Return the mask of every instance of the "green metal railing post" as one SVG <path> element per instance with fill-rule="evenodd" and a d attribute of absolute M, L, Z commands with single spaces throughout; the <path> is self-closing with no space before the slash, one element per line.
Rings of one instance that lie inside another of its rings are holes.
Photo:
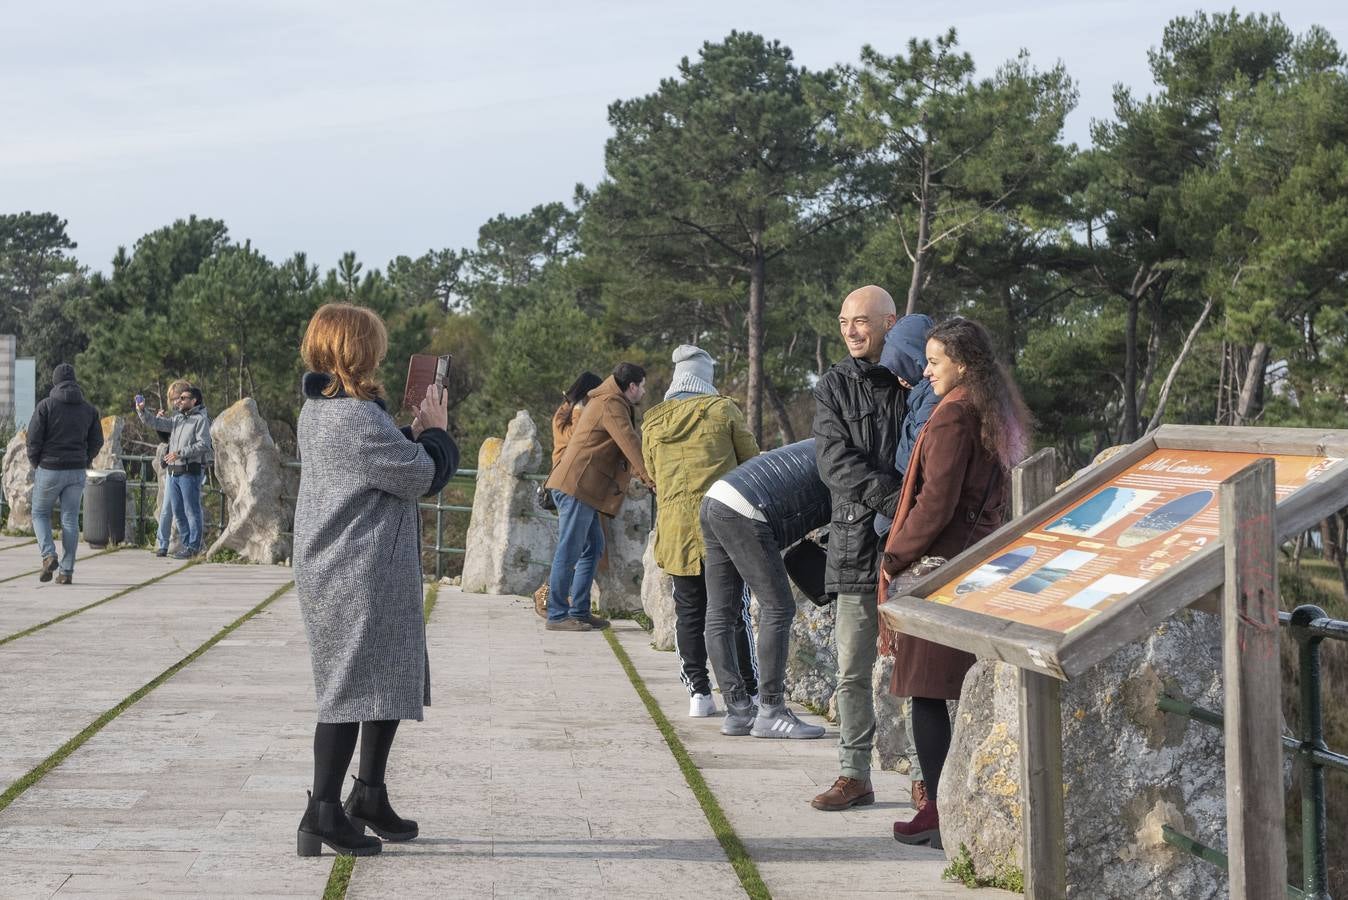
<path fill-rule="evenodd" d="M 437 495 L 435 509 L 436 528 L 435 551 L 435 580 L 440 581 L 443 571 L 443 555 L 442 551 L 443 533 L 443 488 Z"/>
<path fill-rule="evenodd" d="M 1313 755 L 1299 754 L 1302 770 L 1302 810 L 1303 886 L 1306 896 L 1318 900 L 1328 900 L 1327 820 L 1323 766 Z M 1320 607 L 1303 605 L 1292 612 L 1289 631 L 1299 644 L 1301 721 L 1299 730 L 1303 748 L 1313 751 L 1328 751 L 1324 740 L 1321 686 L 1320 645 L 1324 638 L 1309 631 L 1307 627 L 1317 620 L 1324 620 L 1328 616 Z"/>

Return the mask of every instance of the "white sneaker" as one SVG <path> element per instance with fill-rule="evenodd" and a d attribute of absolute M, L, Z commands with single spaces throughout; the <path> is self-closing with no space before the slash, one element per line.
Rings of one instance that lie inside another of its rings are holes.
<path fill-rule="evenodd" d="M 718 714 L 718 710 L 714 700 L 710 694 L 693 694 L 690 699 L 689 714 L 690 717 L 710 717 Z"/>

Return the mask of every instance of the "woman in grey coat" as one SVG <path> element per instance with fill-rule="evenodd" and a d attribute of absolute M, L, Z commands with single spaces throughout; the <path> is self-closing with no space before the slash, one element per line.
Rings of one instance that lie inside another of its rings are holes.
<path fill-rule="evenodd" d="M 375 373 L 387 350 L 386 327 L 372 310 L 346 304 L 327 304 L 311 318 L 301 351 L 309 371 L 303 378 L 304 401 L 297 428 L 302 470 L 294 524 L 294 568 L 299 600 L 309 642 L 319 712 L 314 743 L 314 786 L 298 835 L 299 856 L 319 855 L 323 844 L 342 854 L 371 855 L 382 849 L 379 839 L 364 835 L 365 825 L 387 841 L 410 840 L 418 835 L 417 823 L 398 817 L 389 804 L 384 778 L 390 747 L 401 719 L 421 720 L 431 697 L 424 625 L 418 498 L 439 492 L 457 466 L 458 450 L 446 432 L 447 402 L 442 389 L 430 386 L 410 429 L 398 429 L 386 409 Z M 344 807 L 340 802 L 340 789 L 360 735 L 360 771 Z"/>

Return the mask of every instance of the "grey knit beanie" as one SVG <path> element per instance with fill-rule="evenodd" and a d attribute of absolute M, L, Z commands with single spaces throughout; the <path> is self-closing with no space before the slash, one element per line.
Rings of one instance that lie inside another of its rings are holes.
<path fill-rule="evenodd" d="M 691 344 L 679 345 L 672 355 L 672 359 L 675 364 L 673 379 L 665 398 L 684 392 L 707 394 L 716 394 L 717 391 L 713 383 L 713 372 L 715 361 L 707 352 Z"/>

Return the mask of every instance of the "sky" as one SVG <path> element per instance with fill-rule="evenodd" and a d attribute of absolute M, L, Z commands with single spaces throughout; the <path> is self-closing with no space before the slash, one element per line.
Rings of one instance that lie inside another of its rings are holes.
<path fill-rule="evenodd" d="M 602 178 L 609 103 L 651 93 L 706 41 L 719 41 L 732 30 L 755 31 L 790 47 L 799 63 L 813 70 L 856 60 L 863 43 L 889 54 L 902 52 L 911 37 L 934 38 L 952 25 L 983 76 L 1024 48 L 1041 69 L 1062 61 L 1080 89 L 1080 103 L 1067 122 L 1064 139 L 1087 146 L 1091 120 L 1110 117 L 1114 84 L 1150 91 L 1146 52 L 1159 44 L 1166 22 L 1197 7 L 1161 2 L 969 2 L 943 10 L 939 4 L 783 0 L 662 3 L 574 0 L 570 3 L 295 0 L 22 3 L 0 0 L 0 211 L 51 211 L 66 219 L 81 263 L 106 272 L 117 247 L 187 215 L 217 218 L 276 262 L 302 250 L 325 271 L 350 249 L 371 269 L 403 254 L 474 245 L 480 224 L 501 213 L 520 214 L 541 203 L 570 200 L 577 182 L 592 186 Z M 1240 12 L 1278 12 L 1295 33 L 1319 23 L 1348 46 L 1348 4 L 1323 1 L 1240 8 Z"/>

